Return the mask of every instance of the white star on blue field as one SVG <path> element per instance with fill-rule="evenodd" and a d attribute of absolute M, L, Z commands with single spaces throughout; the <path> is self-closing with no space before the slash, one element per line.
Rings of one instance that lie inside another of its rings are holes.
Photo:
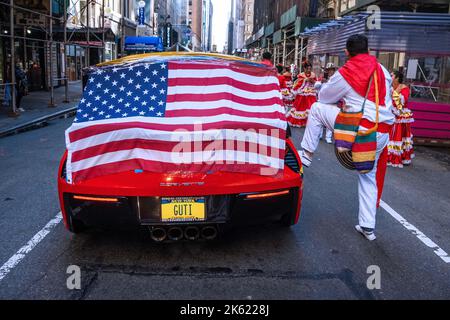
<path fill-rule="evenodd" d="M 90 74 L 88 81 L 79 104 L 75 120 L 76 123 L 108 119 L 133 117 L 137 116 L 156 117 L 164 117 L 165 113 L 168 84 L 168 67 L 167 63 L 148 63 L 126 67 L 101 68 Z"/>

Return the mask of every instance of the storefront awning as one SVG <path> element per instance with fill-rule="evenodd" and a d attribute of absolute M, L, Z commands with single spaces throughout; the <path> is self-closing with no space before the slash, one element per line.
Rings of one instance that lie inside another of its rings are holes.
<path fill-rule="evenodd" d="M 84 42 L 88 41 L 88 37 L 87 34 L 89 29 L 89 41 L 92 42 L 98 41 L 102 42 L 103 33 L 105 42 L 115 42 L 116 38 L 114 33 L 111 28 L 90 28 L 88 29 L 84 27 L 83 28 L 73 29 L 67 29 L 67 41 L 76 43 L 77 42 Z M 53 31 L 53 36 L 54 40 L 59 41 L 64 41 L 64 28 L 60 27 L 56 27 Z"/>
<path fill-rule="evenodd" d="M 450 39 L 450 15 L 444 14 L 399 12 L 380 12 L 379 29 L 376 24 L 371 24 L 374 18 L 367 13 L 360 13 L 327 22 L 310 29 L 305 29 L 301 36 L 309 38 L 308 45 L 308 53 L 312 54 L 341 53 L 345 47 L 346 39 L 353 34 L 364 34 L 368 37 L 370 50 L 390 52 L 404 52 L 412 54 L 439 55 L 450 55 L 450 42 L 443 39 Z"/>

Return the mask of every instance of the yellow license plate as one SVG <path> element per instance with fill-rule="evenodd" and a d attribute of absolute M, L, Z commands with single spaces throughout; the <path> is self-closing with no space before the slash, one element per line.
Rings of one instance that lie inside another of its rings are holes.
<path fill-rule="evenodd" d="M 206 218 L 206 213 L 205 198 L 201 197 L 177 197 L 175 198 L 161 198 L 161 220 L 164 222 L 179 222 L 200 221 L 204 221 Z"/>

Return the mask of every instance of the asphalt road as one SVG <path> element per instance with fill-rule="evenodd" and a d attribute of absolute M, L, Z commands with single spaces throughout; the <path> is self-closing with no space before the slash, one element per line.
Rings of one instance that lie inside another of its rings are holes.
<path fill-rule="evenodd" d="M 97 231 L 82 235 L 71 235 L 60 222 L 40 242 L 32 238 L 47 225 L 60 211 L 57 196 L 56 178 L 59 159 L 64 150 L 64 131 L 73 119 L 52 121 L 48 127 L 0 139 L 0 298 L 5 299 L 280 299 L 450 299 L 450 236 L 450 163 L 448 153 L 420 147 L 412 166 L 402 169 L 389 168 L 383 201 L 405 220 L 383 209 L 378 210 L 377 241 L 367 242 L 354 229 L 357 219 L 357 175 L 340 167 L 334 156 L 332 146 L 322 142 L 312 167 L 305 169 L 305 187 L 300 223 L 288 229 L 275 226 L 253 227 L 232 232 L 217 242 L 184 242 L 168 244 L 156 244 L 137 234 L 128 232 Z M 69 265 L 78 265 L 81 269 L 81 290 L 69 290 L 66 285 Z M 381 273 L 381 289 L 368 290 L 366 283 L 369 276 L 366 269 L 373 265 L 379 266 Z M 294 129 L 294 138 L 298 147 L 302 131 Z"/>

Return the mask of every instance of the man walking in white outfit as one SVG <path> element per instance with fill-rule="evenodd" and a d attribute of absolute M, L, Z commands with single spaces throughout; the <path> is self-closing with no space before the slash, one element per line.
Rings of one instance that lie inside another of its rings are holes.
<path fill-rule="evenodd" d="M 354 227 L 369 240 L 376 240 L 374 232 L 376 221 L 376 212 L 381 196 L 387 162 L 387 145 L 389 141 L 389 132 L 394 120 L 394 116 L 391 110 L 392 106 L 392 101 L 390 89 L 392 80 L 388 71 L 377 62 L 376 58 L 368 54 L 368 39 L 363 35 L 354 35 L 348 38 L 345 51 L 350 60 L 331 77 L 328 82 L 323 84 L 319 94 L 318 102 L 312 105 L 304 135 L 301 145 L 303 149 L 300 154 L 304 166 L 309 167 L 319 141 L 320 132 L 324 125 L 328 130 L 333 130 L 337 116 L 340 110 L 336 105 L 338 101 L 343 100 L 345 110 L 352 112 L 360 112 L 367 92 L 367 99 L 365 105 L 363 117 L 359 129 L 363 131 L 374 127 L 376 123 L 375 84 L 370 81 L 375 70 L 377 72 L 378 84 L 379 114 L 377 134 L 377 144 L 375 166 L 371 171 L 365 174 L 359 173 L 358 191 L 359 195 L 359 224 Z"/>
<path fill-rule="evenodd" d="M 322 79 L 316 82 L 314 86 L 317 92 L 321 92 L 320 91 L 321 88 L 324 83 L 328 82 L 329 78 L 333 76 L 336 71 L 336 67 L 333 63 L 329 62 L 330 63 L 327 63 L 325 67 L 325 71 L 324 75 Z M 325 139 L 328 144 L 332 144 L 332 139 L 333 131 L 325 127 L 326 131 Z M 323 135 L 323 131 L 321 130 L 319 138 L 322 139 Z"/>

